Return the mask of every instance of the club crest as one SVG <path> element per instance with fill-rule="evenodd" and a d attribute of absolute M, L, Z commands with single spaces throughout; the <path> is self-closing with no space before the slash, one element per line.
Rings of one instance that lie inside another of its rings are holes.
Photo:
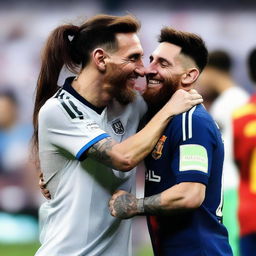
<path fill-rule="evenodd" d="M 119 135 L 123 135 L 125 131 L 124 132 L 124 128 L 122 122 L 121 123 L 120 119 L 116 119 L 118 120 L 113 121 L 111 125 L 113 130 L 115 134 Z"/>
<path fill-rule="evenodd" d="M 154 159 L 157 160 L 160 158 L 161 158 L 162 154 L 163 147 L 164 145 L 165 140 L 166 142 L 167 137 L 164 135 L 162 135 L 162 136 L 159 140 L 151 154 Z"/>

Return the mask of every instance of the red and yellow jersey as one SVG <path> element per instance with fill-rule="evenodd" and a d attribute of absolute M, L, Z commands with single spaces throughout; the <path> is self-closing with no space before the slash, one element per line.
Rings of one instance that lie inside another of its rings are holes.
<path fill-rule="evenodd" d="M 242 236 L 256 231 L 256 94 L 251 97 L 249 102 L 235 111 L 233 117 L 234 141 L 234 152 L 235 160 L 238 165 L 240 174 L 239 195 L 239 203 L 238 214 L 240 225 L 240 233 Z"/>

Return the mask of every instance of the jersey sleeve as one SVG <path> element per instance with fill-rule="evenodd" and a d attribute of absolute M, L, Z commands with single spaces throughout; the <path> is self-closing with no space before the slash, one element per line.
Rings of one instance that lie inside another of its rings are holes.
<path fill-rule="evenodd" d="M 40 111 L 39 116 L 39 142 L 42 146 L 43 150 L 54 150 L 50 147 L 52 147 L 65 154 L 66 153 L 70 154 L 74 157 L 80 161 L 84 160 L 86 157 L 86 152 L 92 145 L 105 138 L 110 136 L 104 131 L 100 128 L 98 124 L 87 115 L 72 117 L 62 106 L 56 99 L 55 102 L 47 103 L 49 104 Z M 40 142 L 40 138 L 44 137 L 41 144 Z"/>
<path fill-rule="evenodd" d="M 214 138 L 214 129 L 211 129 L 211 122 L 191 113 L 187 112 L 182 115 L 181 126 L 179 122 L 175 125 L 179 127 L 179 131 L 176 135 L 177 145 L 174 151 L 174 159 L 172 162 L 172 169 L 175 173 L 177 183 L 186 182 L 198 182 L 207 185 L 210 174 L 213 153 L 215 145 Z"/>

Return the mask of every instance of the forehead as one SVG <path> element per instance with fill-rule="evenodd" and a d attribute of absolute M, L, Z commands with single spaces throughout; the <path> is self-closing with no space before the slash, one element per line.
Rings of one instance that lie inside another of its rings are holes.
<path fill-rule="evenodd" d="M 129 55 L 134 53 L 143 54 L 143 50 L 139 39 L 136 33 L 118 33 L 117 32 L 116 37 L 118 44 L 118 50 L 116 53 L 124 55 Z"/>
<path fill-rule="evenodd" d="M 175 59 L 180 53 L 181 51 L 181 47 L 178 46 L 170 43 L 164 42 L 163 42 L 158 45 L 158 46 L 151 55 L 155 58 L 163 58 L 171 61 Z"/>

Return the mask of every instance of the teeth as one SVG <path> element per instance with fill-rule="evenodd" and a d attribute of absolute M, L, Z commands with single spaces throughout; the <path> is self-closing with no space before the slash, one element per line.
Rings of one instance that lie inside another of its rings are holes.
<path fill-rule="evenodd" d="M 160 81 L 156 80 L 149 80 L 148 82 L 151 84 L 160 84 Z"/>

